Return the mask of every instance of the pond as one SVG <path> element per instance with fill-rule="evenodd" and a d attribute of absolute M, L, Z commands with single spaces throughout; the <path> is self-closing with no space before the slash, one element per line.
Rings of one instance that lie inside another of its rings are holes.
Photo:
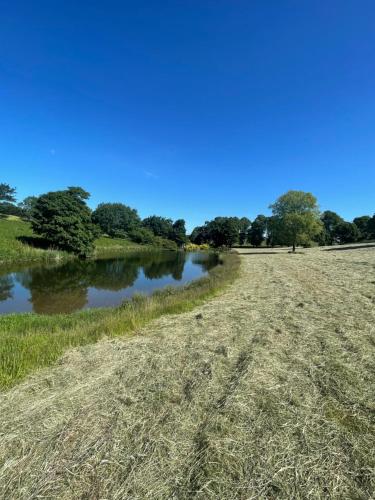
<path fill-rule="evenodd" d="M 211 253 L 192 253 L 161 251 L 143 251 L 119 257 L 84 261 L 74 260 L 59 264 L 51 264 L 4 267 L 0 268 L 0 314 L 26 312 L 34 312 L 42 314 L 68 313 L 87 308 L 117 306 L 136 293 L 149 294 L 155 290 L 170 285 L 181 285 L 206 275 L 211 268 L 218 264 L 218 255 Z"/>

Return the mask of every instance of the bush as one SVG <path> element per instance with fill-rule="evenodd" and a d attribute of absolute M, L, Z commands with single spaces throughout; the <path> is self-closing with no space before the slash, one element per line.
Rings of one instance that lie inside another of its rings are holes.
<path fill-rule="evenodd" d="M 154 244 L 155 242 L 155 237 L 153 233 L 149 230 L 141 227 L 128 232 L 128 237 L 133 241 L 139 244 Z"/>
<path fill-rule="evenodd" d="M 205 251 L 210 249 L 210 246 L 207 244 L 201 244 L 189 243 L 185 245 L 185 250 L 188 251 L 194 252 L 195 251 Z"/>
<path fill-rule="evenodd" d="M 154 244 L 167 250 L 171 250 L 174 251 L 178 250 L 178 245 L 173 241 L 163 238 L 156 236 L 154 238 Z"/>

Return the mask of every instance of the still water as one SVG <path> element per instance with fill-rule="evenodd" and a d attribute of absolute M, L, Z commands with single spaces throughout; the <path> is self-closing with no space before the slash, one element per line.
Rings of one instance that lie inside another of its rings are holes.
<path fill-rule="evenodd" d="M 43 314 L 68 313 L 87 308 L 114 306 L 118 305 L 135 293 L 150 294 L 156 289 L 171 285 L 180 285 L 203 276 L 218 263 L 218 255 L 206 253 L 192 253 L 160 251 L 156 252 L 146 252 L 130 253 L 122 257 L 83 261 L 76 260 L 61 264 L 52 264 L 4 267 L 0 267 L 0 314 L 19 312 L 34 312 Z"/>

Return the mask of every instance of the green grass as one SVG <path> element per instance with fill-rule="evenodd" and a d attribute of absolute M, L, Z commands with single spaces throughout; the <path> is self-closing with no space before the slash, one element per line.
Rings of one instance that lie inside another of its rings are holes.
<path fill-rule="evenodd" d="M 42 247 L 43 240 L 33 233 L 30 223 L 13 216 L 0 218 L 0 264 L 7 263 L 38 261 L 43 262 L 69 259 L 74 257 L 72 255 L 62 251 L 51 249 L 38 248 L 38 239 Z M 95 241 L 95 257 L 119 254 L 131 250 L 146 249 L 151 247 L 142 246 L 128 240 L 105 237 L 101 237 Z"/>
<path fill-rule="evenodd" d="M 136 296 L 118 308 L 94 309 L 75 313 L 50 316 L 31 314 L 13 314 L 0 317 L 0 388 L 6 389 L 20 381 L 36 369 L 53 364 L 67 349 L 93 343 L 103 338 L 129 334 L 149 321 L 165 314 L 178 313 L 188 311 L 209 297 L 215 294 L 225 285 L 234 279 L 239 267 L 239 257 L 235 254 L 227 254 L 222 257 L 222 263 L 211 270 L 208 276 L 180 288 L 167 288 L 156 292 L 150 296 Z"/>
<path fill-rule="evenodd" d="M 48 249 L 37 248 L 23 242 L 19 238 L 33 238 L 38 239 L 33 233 L 30 223 L 23 221 L 16 217 L 9 217 L 5 218 L 0 218 L 0 263 L 4 263 L 26 261 L 32 261 L 36 260 L 41 261 L 57 260 L 67 258 L 68 254 L 60 251 Z"/>

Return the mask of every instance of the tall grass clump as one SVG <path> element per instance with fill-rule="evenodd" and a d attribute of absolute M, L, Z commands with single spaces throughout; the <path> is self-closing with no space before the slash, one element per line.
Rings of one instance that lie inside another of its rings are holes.
<path fill-rule="evenodd" d="M 17 218 L 0 218 L 0 264 L 6 263 L 28 261 L 38 261 L 45 262 L 55 260 L 62 260 L 70 257 L 68 254 L 54 249 L 46 248 L 42 248 L 43 241 L 33 234 L 30 223 Z"/>
<path fill-rule="evenodd" d="M 185 286 L 176 288 L 170 287 L 155 292 L 150 296 L 137 295 L 117 308 L 92 309 L 71 314 L 62 314 L 51 316 L 39 315 L 31 313 L 0 316 L 0 388 L 5 389 L 12 386 L 37 369 L 53 364 L 67 349 L 93 343 L 105 337 L 114 337 L 131 333 L 148 322 L 164 314 L 175 314 L 190 310 L 204 300 L 214 295 L 237 276 L 240 260 L 237 254 L 228 253 L 220 256 L 219 264 L 210 271 L 208 275 Z"/>

